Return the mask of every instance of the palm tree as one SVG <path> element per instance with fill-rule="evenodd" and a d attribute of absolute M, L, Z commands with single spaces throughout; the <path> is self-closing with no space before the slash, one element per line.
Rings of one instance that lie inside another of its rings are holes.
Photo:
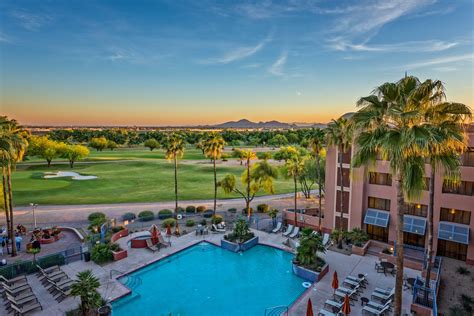
<path fill-rule="evenodd" d="M 10 242 L 12 243 L 12 257 L 17 255 L 16 243 L 14 241 L 13 204 L 13 200 L 11 176 L 12 170 L 15 166 L 17 161 L 21 161 L 28 145 L 26 138 L 27 134 L 18 124 L 16 120 L 11 120 L 4 116 L 0 116 L 0 162 L 2 166 L 2 170 L 3 202 L 5 211 L 8 230 Z"/>
<path fill-rule="evenodd" d="M 321 165 L 320 167 L 321 159 L 321 151 L 323 150 L 323 146 L 325 138 L 325 131 L 321 129 L 317 128 L 318 129 L 313 130 L 310 135 L 308 144 L 311 152 L 314 156 L 317 166 L 317 177 L 316 182 L 318 185 L 318 189 L 319 193 L 318 195 L 319 209 L 319 213 L 318 211 L 319 217 L 318 228 L 321 233 L 322 229 L 322 186 Z"/>
<path fill-rule="evenodd" d="M 244 149 L 240 151 L 240 156 L 242 161 L 246 161 L 246 173 L 244 173 L 243 177 L 245 178 L 246 184 L 246 209 L 248 214 L 248 218 L 250 218 L 251 214 L 250 202 L 253 200 L 253 196 L 251 199 L 251 171 L 250 173 L 251 165 L 251 161 L 257 159 L 256 153 L 252 151 L 254 150 L 248 149 Z"/>
<path fill-rule="evenodd" d="M 419 97 L 421 84 L 417 77 L 407 76 L 396 83 L 385 83 L 375 89 L 372 95 L 360 99 L 357 104 L 361 109 L 351 118 L 356 128 L 355 147 L 356 151 L 353 160 L 354 167 L 375 163 L 378 154 L 384 159 L 390 161 L 390 168 L 395 177 L 397 197 L 396 246 L 396 262 L 397 268 L 395 290 L 394 315 L 400 315 L 402 303 L 403 267 L 404 252 L 403 247 L 403 226 L 405 197 L 409 202 L 418 199 L 421 195 L 424 188 L 424 174 L 426 151 L 429 142 L 437 140 L 435 130 L 426 124 L 426 120 L 423 109 L 423 105 Z"/>
<path fill-rule="evenodd" d="M 340 218 L 339 229 L 341 233 L 344 229 L 343 222 L 344 199 L 343 166 L 343 155 L 346 153 L 350 146 L 352 141 L 352 126 L 350 121 L 343 117 L 338 118 L 340 119 L 334 120 L 334 118 L 330 124 L 329 122 L 326 132 L 326 140 L 328 145 L 332 145 L 338 148 L 339 171 L 340 193 Z M 338 234 L 338 248 L 342 249 L 342 238 L 343 234 Z"/>
<path fill-rule="evenodd" d="M 177 214 L 178 216 L 178 177 L 177 173 L 178 167 L 178 159 L 182 158 L 184 154 L 184 143 L 182 138 L 180 135 L 173 133 L 175 134 L 168 135 L 163 144 L 163 148 L 165 149 L 165 156 L 168 161 L 174 161 L 174 171 L 175 193 L 175 211 L 176 223 L 175 230 L 176 234 L 179 234 L 179 228 Z"/>
<path fill-rule="evenodd" d="M 434 188 L 436 172 L 440 169 L 444 171 L 445 180 L 454 184 L 459 180 L 459 169 L 460 163 L 459 154 L 463 152 L 467 146 L 467 140 L 464 133 L 464 122 L 472 117 L 471 109 L 463 104 L 457 103 L 445 102 L 445 98 L 444 87 L 441 81 L 425 80 L 418 89 L 419 93 L 418 97 L 424 109 L 428 127 L 432 129 L 433 134 L 436 138 L 427 143 L 426 153 L 431 167 L 429 189 L 429 201 L 427 218 L 428 226 L 427 234 L 428 238 L 426 265 L 426 271 L 425 285 L 429 289 L 433 255 L 433 226 L 434 204 Z M 427 301 L 429 292 L 425 290 L 425 301 Z"/>
<path fill-rule="evenodd" d="M 99 279 L 94 276 L 91 270 L 88 270 L 77 273 L 77 279 L 71 286 L 71 295 L 80 297 L 81 301 L 80 307 L 82 315 L 88 315 L 90 311 L 95 309 L 99 307 L 102 299 L 100 295 L 97 290 L 100 286 Z"/>
<path fill-rule="evenodd" d="M 216 212 L 217 194 L 217 187 L 218 189 L 217 181 L 216 164 L 216 160 L 220 159 L 223 151 L 225 142 L 223 138 L 219 134 L 215 134 L 204 142 L 203 147 L 206 156 L 212 159 L 213 163 L 214 181 L 214 195 L 213 216 Z"/>

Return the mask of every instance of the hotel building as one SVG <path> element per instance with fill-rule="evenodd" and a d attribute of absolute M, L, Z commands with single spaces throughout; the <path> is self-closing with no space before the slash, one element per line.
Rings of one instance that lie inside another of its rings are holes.
<path fill-rule="evenodd" d="M 368 233 L 371 239 L 393 245 L 396 238 L 396 210 L 397 204 L 395 180 L 390 170 L 388 161 L 376 160 L 375 165 L 350 169 L 353 153 L 351 149 L 342 156 L 343 168 L 343 180 L 340 184 L 339 170 L 338 151 L 337 147 L 329 147 L 327 151 L 326 164 L 325 197 L 324 217 L 323 226 L 327 228 L 338 228 L 342 211 L 343 226 L 347 229 L 361 228 Z M 472 213 L 474 209 L 474 126 L 470 126 L 468 131 L 469 139 L 469 150 L 462 156 L 461 177 L 461 182 L 459 186 L 454 187 L 444 182 L 442 174 L 437 174 L 435 181 L 434 204 L 434 251 L 435 255 L 448 257 L 474 264 L 474 244 L 470 238 L 470 231 L 474 229 L 474 217 Z M 424 191 L 420 199 L 414 203 L 405 203 L 404 210 L 404 243 L 408 249 L 419 250 L 422 254 L 428 242 L 427 231 L 427 212 L 429 201 L 429 191 Z M 344 209 L 340 210 L 340 188 L 342 184 L 343 188 Z M 430 166 L 426 163 L 425 170 L 425 175 L 430 176 Z M 429 178 L 425 178 L 426 183 L 429 184 Z"/>

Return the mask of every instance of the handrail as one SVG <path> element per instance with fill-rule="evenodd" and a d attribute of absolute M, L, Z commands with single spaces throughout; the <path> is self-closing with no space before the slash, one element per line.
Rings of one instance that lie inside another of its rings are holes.
<path fill-rule="evenodd" d="M 288 306 L 282 305 L 279 306 L 269 307 L 265 309 L 265 316 L 274 316 L 289 315 L 289 310 Z"/>

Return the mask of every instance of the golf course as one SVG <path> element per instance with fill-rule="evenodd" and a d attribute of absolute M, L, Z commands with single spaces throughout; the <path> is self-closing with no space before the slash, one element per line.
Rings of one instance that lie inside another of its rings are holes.
<path fill-rule="evenodd" d="M 14 195 L 14 203 L 18 206 L 27 205 L 32 202 L 44 205 L 77 204 L 92 204 L 170 201 L 174 199 L 174 164 L 166 160 L 162 150 L 151 151 L 142 147 L 140 148 L 122 148 L 112 151 L 91 151 L 90 156 L 78 163 L 71 169 L 65 160 L 58 159 L 48 168 L 45 162 L 35 157 L 29 157 L 26 161 L 19 163 L 13 177 Z M 179 200 L 204 199 L 213 198 L 213 170 L 211 161 L 205 158 L 201 151 L 190 147 L 185 152 L 183 158 L 179 161 L 178 176 Z M 227 162 L 220 162 L 217 166 L 217 178 L 220 179 L 229 173 L 235 175 L 241 188 L 240 177 L 245 168 L 234 158 L 229 158 Z M 91 180 L 73 180 L 69 178 L 44 178 L 45 173 L 53 173 L 60 171 L 73 171 L 83 175 L 93 175 L 99 178 Z M 293 186 L 292 180 L 285 177 L 283 172 L 279 172 L 279 176 L 274 182 L 275 194 L 292 192 Z M 233 193 L 227 194 L 218 189 L 218 198 L 234 198 L 239 196 Z M 262 191 L 260 195 L 266 194 Z"/>

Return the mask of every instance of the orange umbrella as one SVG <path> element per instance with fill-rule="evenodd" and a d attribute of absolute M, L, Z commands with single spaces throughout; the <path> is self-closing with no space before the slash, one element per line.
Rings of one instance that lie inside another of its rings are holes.
<path fill-rule="evenodd" d="M 171 236 L 172 234 L 171 230 L 171 226 L 169 224 L 167 227 L 166 234 L 167 236 Z"/>
<path fill-rule="evenodd" d="M 344 300 L 342 308 L 342 312 L 346 315 L 349 315 L 351 310 L 350 307 L 350 302 L 349 297 L 346 293 Z"/>
<path fill-rule="evenodd" d="M 334 289 L 334 293 L 335 291 L 339 286 L 338 279 L 337 271 L 334 271 L 332 283 L 332 288 Z"/>
<path fill-rule="evenodd" d="M 307 307 L 306 316 L 314 316 L 313 312 L 313 308 L 311 299 L 309 297 Z"/>
<path fill-rule="evenodd" d="M 175 230 L 175 234 L 176 236 L 180 236 L 180 234 L 178 220 L 176 220 Z"/>
<path fill-rule="evenodd" d="M 159 231 L 156 225 L 154 224 L 153 224 L 150 229 L 151 234 L 151 238 L 154 243 L 156 243 L 158 238 L 158 235 Z"/>

